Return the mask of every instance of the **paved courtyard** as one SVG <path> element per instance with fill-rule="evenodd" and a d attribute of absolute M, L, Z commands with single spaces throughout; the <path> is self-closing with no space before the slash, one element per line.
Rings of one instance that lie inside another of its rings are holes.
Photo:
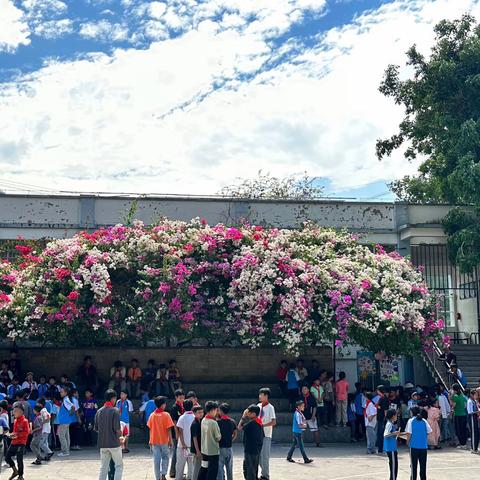
<path fill-rule="evenodd" d="M 311 447 L 306 450 L 316 462 L 309 465 L 288 463 L 284 460 L 289 446 L 273 446 L 271 473 L 272 480 L 348 480 L 352 479 L 367 480 L 384 480 L 388 478 L 388 460 L 384 457 L 365 455 L 364 448 L 356 445 L 330 445 L 320 449 Z M 90 449 L 72 453 L 70 457 L 63 459 L 54 457 L 49 465 L 36 467 L 31 465 L 31 455 L 27 458 L 25 480 L 95 480 L 98 476 L 99 464 L 97 451 Z M 457 480 L 469 480 L 480 473 L 480 457 L 467 452 L 453 449 L 429 452 L 428 475 L 429 480 L 445 480 L 453 478 Z M 147 449 L 134 446 L 129 454 L 125 458 L 124 480 L 154 480 L 151 458 Z M 409 468 L 408 453 L 406 449 L 401 449 L 399 463 L 400 467 L 399 480 L 409 480 Z M 241 474 L 241 446 L 237 445 L 235 449 L 235 467 L 234 478 L 239 480 L 243 478 Z M 0 478 L 8 478 L 7 471 L 3 469 Z M 299 459 L 298 453 L 294 458 Z"/>

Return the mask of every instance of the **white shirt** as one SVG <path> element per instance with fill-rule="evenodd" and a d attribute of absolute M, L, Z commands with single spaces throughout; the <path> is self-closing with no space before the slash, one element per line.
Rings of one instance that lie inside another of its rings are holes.
<path fill-rule="evenodd" d="M 447 398 L 444 394 L 440 394 L 438 397 L 439 404 L 442 418 L 447 419 L 451 412 L 451 407 L 449 402 Z"/>
<path fill-rule="evenodd" d="M 415 419 L 416 422 L 416 418 L 412 418 L 408 420 L 406 427 L 405 432 L 408 433 L 412 434 L 412 423 Z M 432 430 L 430 426 L 426 420 L 425 419 L 421 419 L 424 421 L 426 425 L 427 433 L 428 434 L 432 433 Z"/>
<path fill-rule="evenodd" d="M 22 390 L 28 390 L 32 391 L 37 389 L 37 384 L 34 380 L 32 383 L 27 382 L 29 381 L 24 381 L 22 385 L 21 386 Z"/>
<path fill-rule="evenodd" d="M 51 426 L 50 419 L 51 417 L 46 408 L 43 408 L 40 413 L 41 416 L 44 422 L 46 421 L 47 422 L 43 424 L 42 433 L 43 434 L 50 434 L 51 432 Z"/>
<path fill-rule="evenodd" d="M 263 424 L 269 423 L 276 418 L 275 409 L 273 405 L 269 403 L 263 407 L 261 402 L 257 405 L 260 409 L 260 414 L 259 416 Z M 273 426 L 264 427 L 264 435 L 268 438 L 272 438 Z"/>
<path fill-rule="evenodd" d="M 195 419 L 195 415 L 191 412 L 186 412 L 180 416 L 177 423 L 177 428 L 181 428 L 182 430 L 184 443 L 186 447 L 191 448 L 191 426 Z M 183 448 L 179 440 L 178 444 L 178 448 Z"/>
<path fill-rule="evenodd" d="M 370 402 L 366 409 L 365 422 L 365 426 L 375 428 L 377 424 L 377 409 L 374 403 Z M 370 417 L 373 416 L 373 420 L 369 421 L 368 417 Z"/>

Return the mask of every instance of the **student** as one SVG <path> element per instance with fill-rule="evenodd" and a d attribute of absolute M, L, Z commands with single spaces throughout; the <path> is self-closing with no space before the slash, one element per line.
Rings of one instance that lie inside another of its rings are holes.
<path fill-rule="evenodd" d="M 200 406 L 197 395 L 194 391 L 188 391 L 186 395 L 185 399 L 188 400 L 192 401 L 193 406 L 196 407 L 196 406 Z"/>
<path fill-rule="evenodd" d="M 346 426 L 348 420 L 347 416 L 348 398 L 349 384 L 346 379 L 346 375 L 344 371 L 339 373 L 339 378 L 335 385 L 336 403 L 336 419 L 337 425 L 342 427 Z"/>
<path fill-rule="evenodd" d="M 74 405 L 75 409 L 75 413 L 71 424 L 69 429 L 70 431 L 71 446 L 71 450 L 81 450 L 80 444 L 81 442 L 82 432 L 80 410 L 80 404 L 79 393 L 77 389 L 72 382 L 68 382 L 71 394 L 71 399 Z"/>
<path fill-rule="evenodd" d="M 238 425 L 238 429 L 243 431 L 244 454 L 243 471 L 245 480 L 258 480 L 258 473 L 260 457 L 263 444 L 264 433 L 261 419 L 259 418 L 260 412 L 260 407 L 256 405 L 250 405 L 244 412 L 241 420 Z"/>
<path fill-rule="evenodd" d="M 21 377 L 22 373 L 22 370 L 21 361 L 18 357 L 18 352 L 15 350 L 11 350 L 10 354 L 10 358 L 8 362 L 8 369 L 12 372 L 14 376 Z"/>
<path fill-rule="evenodd" d="M 193 403 L 189 400 L 185 400 L 183 406 L 185 411 L 179 418 L 176 426 L 176 430 L 178 435 L 177 442 L 176 476 L 176 480 L 182 480 L 184 477 L 185 464 L 187 464 L 187 479 L 191 479 L 193 471 L 193 457 L 190 452 L 191 446 L 191 426 L 195 418 L 192 410 L 193 408 Z"/>
<path fill-rule="evenodd" d="M 396 480 L 398 473 L 398 457 L 397 438 L 400 433 L 397 429 L 396 425 L 397 417 L 397 412 L 393 409 L 389 409 L 386 414 L 386 423 L 383 435 L 384 435 L 384 450 L 388 456 L 389 462 L 390 480 Z"/>
<path fill-rule="evenodd" d="M 324 389 L 321 384 L 321 380 L 319 376 L 318 378 L 314 380 L 313 384 L 310 389 L 310 392 L 316 401 L 317 407 L 316 413 L 317 417 L 317 424 L 319 428 L 322 424 L 326 429 L 328 427 L 324 424 L 325 420 L 324 395 Z M 319 440 L 320 434 L 318 434 L 318 442 Z M 316 446 L 320 446 L 319 442 Z"/>
<path fill-rule="evenodd" d="M 306 420 L 307 428 L 314 434 L 317 447 L 321 446 L 320 445 L 320 435 L 318 429 L 318 425 L 316 415 L 316 402 L 315 398 L 311 395 L 308 386 L 304 385 L 301 390 L 302 394 L 301 399 L 302 397 L 305 407 L 303 413 Z"/>
<path fill-rule="evenodd" d="M 308 378 L 308 372 L 304 364 L 304 360 L 300 358 L 296 360 L 296 371 L 298 375 L 300 383 L 303 384 Z"/>
<path fill-rule="evenodd" d="M 274 406 L 270 402 L 271 392 L 269 388 L 261 388 L 259 391 L 259 402 L 258 406 L 260 409 L 259 417 L 262 422 L 264 434 L 263 443 L 260 459 L 261 479 L 264 480 L 269 480 L 270 476 L 269 471 L 271 445 L 273 433 L 273 429 L 276 425 L 276 414 Z"/>
<path fill-rule="evenodd" d="M 153 390 L 148 393 L 149 400 L 143 404 L 141 406 L 139 410 L 140 414 L 142 415 L 142 419 L 145 426 L 145 430 L 147 437 L 146 441 L 148 446 L 149 440 L 149 434 L 147 424 L 148 424 L 148 420 L 153 412 L 154 412 L 156 408 L 154 400 L 155 396 Z"/>
<path fill-rule="evenodd" d="M 219 443 L 221 438 L 221 434 L 219 426 L 216 420 L 218 413 L 218 403 L 213 401 L 207 401 L 205 405 L 205 410 L 206 414 L 201 424 L 201 442 L 202 466 L 199 475 L 199 480 L 216 480 L 218 475 L 219 455 Z"/>
<path fill-rule="evenodd" d="M 161 395 L 166 396 L 170 394 L 170 387 L 168 381 L 169 377 L 167 367 L 165 364 L 160 364 L 156 377 L 152 385 L 152 389 L 154 390 L 157 395 Z"/>
<path fill-rule="evenodd" d="M 220 416 L 218 422 L 221 434 L 221 439 L 219 443 L 220 450 L 219 459 L 219 468 L 217 480 L 224 480 L 226 476 L 226 480 L 233 480 L 233 455 L 232 442 L 237 438 L 237 427 L 235 423 L 228 415 L 230 408 L 227 403 L 222 403 L 219 408 Z"/>
<path fill-rule="evenodd" d="M 204 414 L 203 406 L 202 408 L 200 405 L 193 407 L 193 411 L 195 419 L 191 426 L 191 452 L 194 456 L 193 461 L 193 467 L 192 480 L 198 480 L 199 473 L 201 468 L 202 459 L 201 448 L 201 422 L 203 418 Z"/>
<path fill-rule="evenodd" d="M 451 406 L 447 394 L 444 393 L 444 390 L 439 384 L 436 388 L 436 392 L 439 406 L 441 414 L 440 423 L 441 437 L 440 442 L 447 442 L 451 441 Z"/>
<path fill-rule="evenodd" d="M 478 402 L 478 392 L 472 389 L 469 393 L 469 398 L 467 402 L 467 406 L 468 422 L 470 430 L 471 436 L 471 449 L 472 453 L 478 453 L 479 439 L 479 432 L 478 417 L 480 413 L 477 402 Z"/>
<path fill-rule="evenodd" d="M 320 377 L 320 372 L 321 372 L 318 361 L 314 359 L 313 361 L 312 359 L 311 365 L 308 369 L 308 380 L 310 385 L 318 378 Z"/>
<path fill-rule="evenodd" d="M 173 393 L 177 390 L 181 389 L 182 385 L 180 379 L 180 372 L 178 368 L 177 369 L 177 364 L 175 359 L 171 359 L 169 362 L 168 375 L 168 380 L 170 387 L 171 392 Z"/>
<path fill-rule="evenodd" d="M 143 391 L 150 391 L 152 384 L 157 377 L 158 370 L 155 364 L 155 359 L 149 359 L 147 363 L 147 367 L 143 369 L 142 374 L 142 379 L 141 381 Z"/>
<path fill-rule="evenodd" d="M 14 398 L 15 394 L 16 394 L 22 390 L 20 385 L 19 384 L 19 378 L 16 376 L 14 376 L 11 383 L 7 388 L 7 396 L 12 399 Z"/>
<path fill-rule="evenodd" d="M 126 389 L 121 391 L 120 395 L 120 399 L 117 401 L 116 406 L 120 413 L 120 421 L 125 423 L 127 429 L 130 431 L 130 414 L 134 411 L 132 402 L 128 398 L 128 393 Z M 128 446 L 128 436 L 126 439 L 125 437 L 122 453 L 129 453 Z"/>
<path fill-rule="evenodd" d="M 348 394 L 348 401 L 347 414 L 348 424 L 350 427 L 350 436 L 353 443 L 357 442 L 356 426 L 355 403 L 355 394 Z"/>
<path fill-rule="evenodd" d="M 323 384 L 324 392 L 324 399 L 326 418 L 326 425 L 334 425 L 335 419 L 334 420 L 335 412 L 335 399 L 333 383 L 334 376 L 332 372 L 326 372 Z"/>
<path fill-rule="evenodd" d="M 5 457 L 5 461 L 13 471 L 13 472 L 10 478 L 17 478 L 17 480 L 24 480 L 23 474 L 24 470 L 23 455 L 24 455 L 27 442 L 30 431 L 29 421 L 24 415 L 24 410 L 21 404 L 18 403 L 14 405 L 13 410 L 14 424 L 12 433 L 7 434 L 7 437 L 11 439 L 11 443 L 8 449 Z M 12 457 L 16 456 L 17 463 L 17 467 Z"/>
<path fill-rule="evenodd" d="M 113 389 L 116 390 L 118 397 L 121 390 L 126 390 L 126 369 L 121 361 L 115 361 L 113 366 L 110 370 L 110 374 L 109 389 Z"/>
<path fill-rule="evenodd" d="M 367 445 L 367 454 L 376 454 L 377 432 L 377 409 L 373 401 L 373 395 L 370 393 L 366 393 L 366 406 L 364 416 L 365 425 L 366 429 Z"/>
<path fill-rule="evenodd" d="M 37 386 L 38 393 L 39 397 L 44 397 L 49 389 L 49 384 L 48 386 L 47 380 L 45 375 L 41 375 L 39 379 L 39 382 Z"/>
<path fill-rule="evenodd" d="M 142 372 L 139 366 L 139 361 L 135 358 L 131 360 L 131 365 L 127 373 L 127 387 L 131 398 L 138 398 L 141 384 L 142 376 Z"/>
<path fill-rule="evenodd" d="M 7 409 L 9 404 L 3 399 L 0 403 L 0 472 L 1 470 L 1 465 L 3 460 L 4 454 L 5 442 L 6 436 L 9 431 L 9 423 Z M 7 413 L 7 416 L 5 417 L 4 413 Z"/>
<path fill-rule="evenodd" d="M 364 411 L 366 407 L 366 396 L 365 398 L 366 389 L 361 387 L 361 383 L 357 382 L 355 385 L 355 396 L 354 400 L 355 406 L 356 428 L 356 439 L 359 440 L 363 439 L 365 436 L 365 432 Z"/>
<path fill-rule="evenodd" d="M 296 411 L 294 412 L 293 419 L 292 431 L 294 436 L 294 440 L 292 445 L 287 455 L 287 462 L 295 463 L 292 457 L 294 452 L 297 447 L 299 448 L 304 460 L 306 464 L 314 462 L 310 459 L 309 459 L 305 451 L 303 439 L 303 433 L 307 426 L 305 417 L 303 413 L 305 406 L 304 402 L 300 400 L 296 402 Z"/>
<path fill-rule="evenodd" d="M 279 387 L 283 395 L 286 397 L 288 396 L 287 380 L 288 368 L 288 364 L 286 360 L 281 360 L 279 368 L 277 370 L 276 376 Z"/>
<path fill-rule="evenodd" d="M 462 393 L 459 385 L 457 384 L 452 385 L 453 394 L 451 398 L 451 402 L 454 413 L 454 418 L 455 432 L 457 436 L 459 443 L 458 448 L 463 449 L 467 449 L 466 445 L 468 436 L 467 429 L 467 412 L 466 408 L 467 400 L 463 393 Z"/>
<path fill-rule="evenodd" d="M 81 410 L 83 414 L 83 418 L 82 427 L 83 425 L 85 443 L 89 446 L 92 446 L 96 443 L 94 437 L 94 421 L 96 413 L 98 409 L 98 405 L 94 397 L 93 398 L 93 393 L 90 389 L 86 389 L 85 393 L 85 397 L 81 404 Z"/>
<path fill-rule="evenodd" d="M 70 426 L 76 419 L 76 412 L 74 403 L 67 386 L 60 390 L 61 401 L 57 417 L 58 425 L 58 435 L 61 447 L 61 451 L 58 455 L 59 457 L 70 456 Z"/>
<path fill-rule="evenodd" d="M 176 474 L 177 449 L 178 445 L 178 437 L 176 429 L 176 424 L 181 415 L 185 414 L 185 410 L 183 405 L 185 400 L 184 392 L 179 389 L 174 392 L 175 399 L 175 403 L 170 411 L 170 415 L 174 423 L 175 427 L 172 432 L 173 444 L 173 451 L 172 460 L 169 473 L 171 478 L 175 478 Z"/>
<path fill-rule="evenodd" d="M 36 458 L 32 465 L 41 465 L 42 463 L 41 448 L 40 450 L 41 443 L 43 424 L 43 420 L 41 414 L 41 405 L 36 405 L 33 410 L 34 410 L 35 418 L 33 422 L 32 435 L 32 440 L 30 444 L 31 449 Z"/>
<path fill-rule="evenodd" d="M 467 380 L 463 373 L 454 362 L 451 365 L 450 372 L 453 376 L 455 380 L 461 383 L 464 388 L 467 384 Z"/>
<path fill-rule="evenodd" d="M 174 424 L 169 413 L 165 411 L 166 407 L 166 397 L 156 397 L 154 401 L 156 409 L 150 416 L 148 420 L 147 425 L 150 431 L 150 438 L 149 443 L 153 452 L 154 470 L 156 479 L 165 480 L 168 469 L 169 457 L 169 447 L 173 447 L 172 432 Z"/>
<path fill-rule="evenodd" d="M 123 461 L 121 447 L 123 439 L 119 411 L 115 406 L 117 398 L 116 392 L 112 389 L 108 389 L 105 393 L 105 402 L 102 408 L 100 408 L 96 414 L 94 422 L 94 428 L 98 435 L 98 447 L 100 451 L 101 466 L 100 467 L 99 480 L 106 480 L 110 468 L 110 464 L 113 459 L 115 469 L 114 480 L 121 480 L 123 471 Z"/>
<path fill-rule="evenodd" d="M 287 375 L 287 382 L 288 398 L 290 406 L 291 411 L 293 411 L 295 403 L 299 396 L 299 382 L 300 378 L 294 364 L 290 363 Z"/>
<path fill-rule="evenodd" d="M 376 416 L 377 424 L 377 448 L 379 454 L 383 454 L 383 445 L 384 441 L 383 437 L 383 433 L 385 425 L 385 416 L 390 407 L 390 403 L 388 398 L 386 395 L 386 391 L 385 386 L 381 385 L 377 387 L 377 394 L 375 403 L 377 410 L 377 418 Z"/>
<path fill-rule="evenodd" d="M 51 433 L 51 415 L 47 408 L 48 404 L 44 398 L 40 398 L 38 401 L 38 404 L 41 408 L 40 414 L 42 419 L 42 428 L 40 444 L 40 452 L 43 453 L 43 460 L 49 461 L 54 454 L 49 446 L 49 440 Z"/>
<path fill-rule="evenodd" d="M 428 434 L 431 433 L 431 429 L 427 422 L 423 417 L 419 407 L 415 406 L 412 409 L 413 418 L 409 419 L 406 428 L 407 440 L 410 448 L 411 464 L 411 480 L 417 480 L 417 471 L 418 463 L 420 466 L 420 480 L 426 480 L 427 453 L 428 451 Z"/>
<path fill-rule="evenodd" d="M 439 443 L 440 439 L 440 416 L 441 418 L 440 410 L 438 407 L 438 400 L 429 400 L 427 403 L 427 421 L 432 431 L 428 436 L 428 440 L 429 450 L 432 446 L 435 449 L 440 449 Z"/>

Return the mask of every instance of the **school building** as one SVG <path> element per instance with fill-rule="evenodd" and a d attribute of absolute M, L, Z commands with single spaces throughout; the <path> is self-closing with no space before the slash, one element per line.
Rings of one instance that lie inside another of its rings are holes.
<path fill-rule="evenodd" d="M 250 223 L 285 228 L 300 227 L 304 221 L 313 221 L 325 227 L 343 228 L 359 234 L 362 242 L 377 243 L 411 257 L 414 264 L 423 266 L 425 278 L 430 288 L 440 295 L 442 312 L 446 320 L 447 329 L 457 341 L 474 345 L 479 344 L 480 320 L 479 271 L 469 275 L 463 274 L 447 259 L 446 238 L 441 226 L 441 220 L 451 207 L 443 205 L 414 205 L 398 202 L 365 202 L 334 200 L 295 201 L 291 200 L 257 200 L 235 199 L 213 196 L 145 196 L 85 194 L 72 195 L 0 194 L 0 253 L 7 257 L 15 254 L 13 240 L 20 236 L 26 239 L 61 238 L 68 237 L 82 230 L 92 230 L 122 222 L 134 205 L 135 217 L 149 224 L 163 217 L 187 221 L 195 217 L 204 218 L 210 224 L 220 223 L 234 224 L 247 219 Z M 379 374 L 392 383 L 420 382 L 429 380 L 422 357 L 378 362 L 371 353 L 350 347 L 336 351 L 332 359 L 337 371 L 344 369 L 351 380 L 358 375 L 372 377 Z"/>

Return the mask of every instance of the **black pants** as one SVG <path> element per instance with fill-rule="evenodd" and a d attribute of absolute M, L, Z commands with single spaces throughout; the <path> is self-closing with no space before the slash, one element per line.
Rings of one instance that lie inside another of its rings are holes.
<path fill-rule="evenodd" d="M 468 435 L 467 430 L 467 416 L 465 415 L 463 416 L 454 416 L 454 418 L 455 432 L 458 438 L 460 445 L 465 446 L 467 442 Z"/>
<path fill-rule="evenodd" d="M 417 480 L 417 469 L 418 463 L 420 466 L 420 480 L 426 480 L 427 449 L 415 449 L 410 449 L 411 459 L 411 480 Z"/>
<path fill-rule="evenodd" d="M 208 462 L 208 469 L 202 466 L 198 476 L 198 480 L 216 480 L 218 475 L 219 463 L 219 455 L 214 456 L 202 455 L 202 462 Z"/>
<path fill-rule="evenodd" d="M 470 422 L 471 440 L 471 447 L 472 451 L 478 451 L 480 437 L 479 439 L 479 430 L 478 417 L 475 415 L 469 415 Z"/>
<path fill-rule="evenodd" d="M 245 480 L 258 480 L 258 474 L 260 454 L 251 454 L 245 453 L 244 456 L 243 468 L 244 476 Z"/>
<path fill-rule="evenodd" d="M 356 421 L 355 419 L 356 425 L 356 439 L 359 440 L 365 437 L 365 420 L 364 415 L 362 415 L 356 414 Z"/>
<path fill-rule="evenodd" d="M 290 409 L 293 411 L 295 407 L 294 408 L 296 401 L 297 401 L 299 396 L 299 392 L 298 388 L 296 389 L 288 389 L 288 398 L 290 406 Z"/>
<path fill-rule="evenodd" d="M 395 480 L 397 479 L 398 471 L 398 455 L 397 451 L 392 451 L 394 452 L 387 452 L 387 457 L 388 455 L 389 462 L 390 480 Z"/>
<path fill-rule="evenodd" d="M 384 437 L 384 433 L 385 427 L 384 420 L 379 420 L 377 423 L 377 445 L 378 453 L 382 453 L 383 451 Z"/>
<path fill-rule="evenodd" d="M 177 449 L 178 441 L 175 437 L 173 440 L 173 446 L 172 451 L 173 449 L 172 457 L 169 474 L 172 479 L 176 476 L 176 469 L 177 453 Z"/>
<path fill-rule="evenodd" d="M 25 445 L 10 445 L 7 451 L 5 458 L 6 463 L 13 469 L 17 468 L 19 476 L 23 476 L 24 468 L 23 458 L 25 450 Z M 18 467 L 15 466 L 15 462 L 13 460 L 14 455 L 16 458 Z"/>

